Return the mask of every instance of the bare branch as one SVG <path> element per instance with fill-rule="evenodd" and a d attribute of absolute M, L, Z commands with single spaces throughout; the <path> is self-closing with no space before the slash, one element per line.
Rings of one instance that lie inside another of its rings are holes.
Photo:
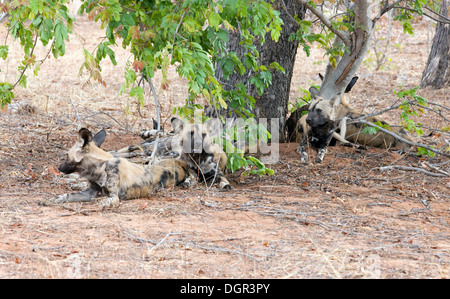
<path fill-rule="evenodd" d="M 430 172 L 421 168 L 416 167 L 412 167 L 400 165 L 393 165 L 389 166 L 386 166 L 377 168 L 381 171 L 383 171 L 397 169 L 409 171 L 418 171 L 426 174 L 431 176 L 438 177 L 444 177 L 448 176 L 448 175 L 441 173 L 436 173 Z"/>
<path fill-rule="evenodd" d="M 450 23 L 450 18 L 447 17 L 449 16 L 445 16 L 439 13 L 434 11 L 428 7 L 425 7 L 425 9 L 437 15 L 442 19 L 437 22 L 439 22 L 448 23 L 446 24 Z M 423 14 L 425 15 L 431 18 L 428 14 Z"/>
<path fill-rule="evenodd" d="M 159 107 L 159 103 L 155 89 L 152 83 L 151 79 L 144 75 L 143 74 L 143 78 L 148 82 L 150 86 L 154 97 L 157 114 L 157 126 L 156 130 L 158 131 L 154 146 L 154 148 L 151 157 L 152 164 L 154 165 L 155 163 L 157 149 L 160 133 L 161 127 L 161 123 Z"/>

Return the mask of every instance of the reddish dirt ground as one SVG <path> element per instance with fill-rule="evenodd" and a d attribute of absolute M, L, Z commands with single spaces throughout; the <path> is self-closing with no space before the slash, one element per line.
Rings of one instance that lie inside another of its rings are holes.
<path fill-rule="evenodd" d="M 148 127 L 150 117 L 155 117 L 154 103 L 149 99 L 139 115 L 134 100 L 117 94 L 122 83 L 123 69 L 129 54 L 120 47 L 116 48 L 118 67 L 113 67 L 107 60 L 102 66 L 107 88 L 97 84 L 84 85 L 86 77 L 77 77 L 82 61 L 82 47 L 92 51 L 102 35 L 97 25 L 79 17 L 67 48 L 67 55 L 58 60 L 50 58 L 42 65 L 39 77 L 29 76 L 27 89 L 16 89 L 16 100 L 7 113 L 0 113 L 0 278 L 449 278 L 450 238 L 449 220 L 450 206 L 449 177 L 436 177 L 415 171 L 379 169 L 385 166 L 400 165 L 419 168 L 436 173 L 429 165 L 447 162 L 448 158 L 419 158 L 413 152 L 404 154 L 391 150 L 372 149 L 362 150 L 340 146 L 331 147 L 322 164 L 301 164 L 295 151 L 297 144 L 279 144 L 280 160 L 270 166 L 275 172 L 274 176 L 246 177 L 236 173 L 227 175 L 234 189 L 226 192 L 202 185 L 189 189 L 168 189 L 146 198 L 122 202 L 118 207 L 102 209 L 97 203 L 77 203 L 43 207 L 37 204 L 41 200 L 72 191 L 70 182 L 56 171 L 76 137 L 78 122 L 94 130 L 107 129 L 108 135 L 103 148 L 113 150 L 142 141 L 136 134 Z M 434 33 L 424 21 L 416 25 L 416 36 L 402 38 L 402 47 L 391 54 L 391 61 L 384 70 L 375 72 L 362 66 L 359 80 L 348 100 L 358 108 L 383 109 L 396 100 L 393 91 L 401 86 L 409 88 L 417 85 L 426 62 L 428 49 L 427 36 Z M 292 103 L 300 94 L 299 89 L 318 83 L 317 72 L 324 72 L 323 51 L 314 48 L 310 58 L 299 52 L 292 87 Z M 172 71 L 169 90 L 158 89 L 164 119 L 170 117 L 172 107 L 182 104 L 186 94 L 185 81 L 180 79 Z M 10 58 L 0 65 L 3 79 L 13 81 L 17 75 L 16 66 L 22 54 L 20 47 L 9 38 Z M 427 99 L 448 107 L 449 88 L 441 90 L 419 90 Z M 439 128 L 450 125 L 430 112 L 420 120 L 430 127 Z M 439 146 L 447 136 L 443 133 L 420 140 Z M 49 49 L 39 48 L 35 53 L 39 60 Z M 397 112 L 390 112 L 384 116 L 390 120 L 398 119 Z M 6 29 L 1 27 L 0 40 L 5 40 Z M 449 172 L 448 162 L 440 168 Z M 154 84 L 159 87 L 160 78 L 156 77 Z M 314 157 L 315 153 L 311 148 L 308 153 Z M 128 107 L 132 114 L 123 113 Z"/>

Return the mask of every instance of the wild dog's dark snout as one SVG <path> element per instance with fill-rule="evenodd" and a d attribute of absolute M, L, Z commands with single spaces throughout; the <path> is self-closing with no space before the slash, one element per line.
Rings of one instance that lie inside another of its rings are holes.
<path fill-rule="evenodd" d="M 66 160 L 58 167 L 58 170 L 65 174 L 70 174 L 76 171 L 76 166 L 75 164 L 70 162 Z"/>

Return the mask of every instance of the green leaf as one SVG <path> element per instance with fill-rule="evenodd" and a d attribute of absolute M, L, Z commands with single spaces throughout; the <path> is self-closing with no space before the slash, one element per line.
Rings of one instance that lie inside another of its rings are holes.
<path fill-rule="evenodd" d="M 7 60 L 6 59 L 8 55 L 9 47 L 8 45 L 3 45 L 1 46 L 0 47 L 0 56 L 3 60 Z"/>
<path fill-rule="evenodd" d="M 141 106 L 143 106 L 145 101 L 144 96 L 144 91 L 142 87 L 138 86 L 134 87 L 130 90 L 130 96 L 132 97 L 136 97 Z"/>
<path fill-rule="evenodd" d="M 367 126 L 363 129 L 362 134 L 367 134 L 367 133 L 371 135 L 372 135 L 376 134 L 379 129 L 378 128 L 366 125 Z"/>
<path fill-rule="evenodd" d="M 215 13 L 211 13 L 208 18 L 209 25 L 214 28 L 215 28 L 216 31 L 219 30 L 219 26 L 222 20 L 219 14 Z"/>
<path fill-rule="evenodd" d="M 235 65 L 235 63 L 233 59 L 227 57 L 222 60 L 222 65 L 221 65 L 223 72 L 224 79 L 228 79 L 229 76 L 233 73 Z"/>

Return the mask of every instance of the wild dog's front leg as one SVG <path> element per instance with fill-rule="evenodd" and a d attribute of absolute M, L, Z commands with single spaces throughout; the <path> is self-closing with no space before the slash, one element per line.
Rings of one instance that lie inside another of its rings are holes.
<path fill-rule="evenodd" d="M 111 164 L 108 160 L 105 164 L 104 174 L 101 179 L 100 185 L 106 190 L 109 196 L 101 200 L 99 204 L 104 207 L 115 206 L 119 205 L 119 170 L 118 166 L 119 160 L 114 160 Z"/>
<path fill-rule="evenodd" d="M 89 189 L 78 193 L 64 194 L 58 196 L 54 198 L 44 200 L 39 203 L 41 205 L 46 206 L 54 204 L 57 204 L 73 202 L 92 202 L 99 192 L 98 190 L 93 189 Z"/>
<path fill-rule="evenodd" d="M 325 148 L 321 148 L 318 150 L 318 154 L 316 158 L 315 163 L 322 163 L 325 155 L 327 151 L 327 147 L 323 147 Z"/>
<path fill-rule="evenodd" d="M 322 163 L 325 155 L 327 151 L 327 148 L 333 136 L 333 132 L 335 131 L 332 131 L 327 137 L 325 144 L 318 150 L 318 154 L 316 159 L 315 162 L 316 163 Z"/>
<path fill-rule="evenodd" d="M 302 164 L 303 163 L 307 163 L 308 161 L 308 155 L 306 151 L 306 147 L 308 142 L 308 135 L 309 134 L 305 133 L 301 141 L 298 149 L 297 150 L 297 151 L 300 155 Z"/>

